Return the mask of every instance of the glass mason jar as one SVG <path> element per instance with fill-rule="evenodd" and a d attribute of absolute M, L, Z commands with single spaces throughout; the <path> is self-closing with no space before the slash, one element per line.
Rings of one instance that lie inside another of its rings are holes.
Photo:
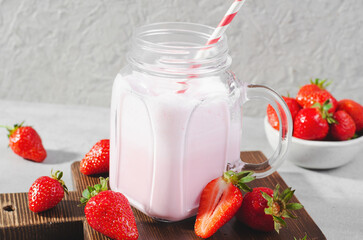
<path fill-rule="evenodd" d="M 226 36 L 222 37 L 217 43 L 206 46 L 208 38 L 214 29 L 207 26 L 190 23 L 157 23 L 138 28 L 132 39 L 132 45 L 127 57 L 128 63 L 117 75 L 113 85 L 111 107 L 110 164 L 110 185 L 112 190 L 123 193 L 134 207 L 154 218 L 166 221 L 177 221 L 196 215 L 202 189 L 211 180 L 222 175 L 226 169 L 245 170 L 254 170 L 257 178 L 266 176 L 273 172 L 282 162 L 291 137 L 292 121 L 288 108 L 280 96 L 272 90 L 264 86 L 247 84 L 241 81 L 229 70 L 231 59 L 229 55 Z M 242 122 L 242 104 L 251 99 L 265 99 L 274 107 L 280 118 L 280 142 L 274 153 L 266 162 L 259 164 L 244 163 L 240 159 L 240 149 Z"/>

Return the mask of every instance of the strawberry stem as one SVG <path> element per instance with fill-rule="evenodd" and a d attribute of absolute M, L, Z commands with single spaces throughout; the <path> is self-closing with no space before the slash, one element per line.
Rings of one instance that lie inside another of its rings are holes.
<path fill-rule="evenodd" d="M 305 235 L 302 239 L 298 239 L 301 240 L 306 240 L 307 238 L 307 234 L 305 234 Z M 296 237 L 294 237 L 294 240 L 298 240 Z"/>
<path fill-rule="evenodd" d="M 53 168 L 51 171 L 51 177 L 59 182 L 63 188 L 65 193 L 68 195 L 68 190 L 67 186 L 66 186 L 64 181 L 61 179 L 63 175 L 63 172 L 58 170 L 54 173 L 53 172 Z"/>
<path fill-rule="evenodd" d="M 100 183 L 93 186 L 89 186 L 82 192 L 82 196 L 80 199 L 81 204 L 79 206 L 87 205 L 85 204 L 94 196 L 103 191 L 109 190 L 108 189 L 108 182 L 109 178 L 107 177 L 106 179 L 102 177 L 100 177 Z"/>
<path fill-rule="evenodd" d="M 327 88 L 325 87 L 327 87 L 333 82 L 331 81 L 327 82 L 327 79 L 322 80 L 318 78 L 317 77 L 314 81 L 311 79 L 310 78 L 310 83 L 316 85 L 321 89 L 323 90 Z"/>
<path fill-rule="evenodd" d="M 332 107 L 332 105 L 330 101 L 330 98 L 323 103 L 323 105 L 317 102 L 312 105 L 311 107 L 313 108 L 317 108 L 319 112 L 320 112 L 323 119 L 326 119 L 329 124 L 336 123 L 336 121 L 333 117 L 333 114 L 328 112 Z"/>
<path fill-rule="evenodd" d="M 9 133 L 8 134 L 7 136 L 10 138 L 10 137 L 13 133 L 14 132 L 23 125 L 25 121 L 24 121 L 19 124 L 14 124 L 13 128 L 8 126 L 0 125 L 0 127 L 5 128 L 7 129 Z"/>
<path fill-rule="evenodd" d="M 243 191 L 247 192 L 251 192 L 252 190 L 251 188 L 246 185 L 246 183 L 253 181 L 255 178 L 254 176 L 251 176 L 255 173 L 251 171 L 242 171 L 237 173 L 231 170 L 224 172 L 223 177 L 223 178 L 228 184 L 229 182 L 231 183 Z"/>
<path fill-rule="evenodd" d="M 289 210 L 298 210 L 304 207 L 299 203 L 288 203 L 294 195 L 295 190 L 291 190 L 291 188 L 286 188 L 281 194 L 279 190 L 280 187 L 278 183 L 274 190 L 272 197 L 266 193 L 261 191 L 262 196 L 267 200 L 268 207 L 264 210 L 266 215 L 272 215 L 274 222 L 274 228 L 279 234 L 279 230 L 284 226 L 286 226 L 286 221 L 285 223 L 284 218 L 298 218 Z"/>

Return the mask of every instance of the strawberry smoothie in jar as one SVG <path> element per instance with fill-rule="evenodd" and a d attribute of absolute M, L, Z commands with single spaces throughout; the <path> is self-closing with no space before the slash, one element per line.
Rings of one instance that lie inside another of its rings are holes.
<path fill-rule="evenodd" d="M 232 60 L 229 55 L 226 36 L 222 37 L 217 43 L 205 46 L 208 37 L 213 32 L 213 28 L 202 25 L 189 23 L 158 23 L 139 28 L 133 36 L 131 49 L 128 54 L 128 65 L 121 70 L 114 81 L 111 106 L 110 167 L 110 185 L 112 190 L 123 193 L 134 207 L 151 217 L 165 221 L 178 221 L 196 215 L 201 192 L 206 184 L 213 179 L 222 175 L 226 168 L 238 170 L 256 170 L 255 177 L 265 177 L 274 171 L 282 162 L 291 137 L 291 117 L 287 107 L 280 96 L 266 86 L 246 84 L 237 79 L 229 69 Z M 251 99 L 265 99 L 276 109 L 280 118 L 280 143 L 272 157 L 264 163 L 258 164 L 243 163 L 240 159 L 240 150 L 242 122 L 242 104 Z"/>

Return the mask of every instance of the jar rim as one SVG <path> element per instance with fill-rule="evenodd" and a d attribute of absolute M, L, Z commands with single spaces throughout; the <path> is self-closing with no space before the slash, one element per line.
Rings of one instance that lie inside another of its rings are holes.
<path fill-rule="evenodd" d="M 202 49 L 206 47 L 206 43 L 209 37 L 213 32 L 216 29 L 210 26 L 198 23 L 186 22 L 155 22 L 157 23 L 152 23 L 144 25 L 137 27 L 132 37 L 138 42 L 151 47 L 153 46 L 155 47 L 169 49 L 191 49 L 195 50 Z M 156 33 L 162 31 L 171 30 L 182 30 L 192 32 L 200 35 L 205 37 L 206 41 L 197 45 L 191 46 L 182 46 L 168 45 L 157 43 L 147 40 L 143 38 L 147 33 Z M 224 33 L 217 42 L 207 45 L 210 47 L 218 47 L 223 44 L 227 43 L 227 37 Z M 193 27 L 196 29 L 194 31 L 186 30 L 186 27 L 190 28 Z M 203 29 L 205 31 L 199 31 Z"/>
<path fill-rule="evenodd" d="M 137 68 L 151 73 L 155 75 L 170 75 L 183 77 L 193 75 L 197 75 L 214 74 L 228 68 L 231 63 L 231 59 L 228 53 L 227 37 L 223 35 L 218 42 L 206 45 L 215 28 L 203 24 L 184 22 L 159 22 L 145 25 L 137 28 L 133 35 L 132 42 L 132 46 L 127 57 L 130 64 Z"/>

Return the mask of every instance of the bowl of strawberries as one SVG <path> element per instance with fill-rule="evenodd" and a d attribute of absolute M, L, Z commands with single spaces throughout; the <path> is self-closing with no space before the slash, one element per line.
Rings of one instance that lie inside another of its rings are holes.
<path fill-rule="evenodd" d="M 293 135 L 291 144 L 287 155 L 287 159 L 304 168 L 317 169 L 328 169 L 342 166 L 353 160 L 359 153 L 363 153 L 363 106 L 354 100 L 348 99 L 337 100 L 326 88 L 328 84 L 325 80 L 315 79 L 300 88 L 296 97 L 283 97 L 291 113 L 293 124 Z M 265 130 L 268 141 L 273 148 L 277 148 L 278 140 L 279 120 L 273 108 L 269 105 L 267 108 L 267 115 L 264 121 Z"/>

